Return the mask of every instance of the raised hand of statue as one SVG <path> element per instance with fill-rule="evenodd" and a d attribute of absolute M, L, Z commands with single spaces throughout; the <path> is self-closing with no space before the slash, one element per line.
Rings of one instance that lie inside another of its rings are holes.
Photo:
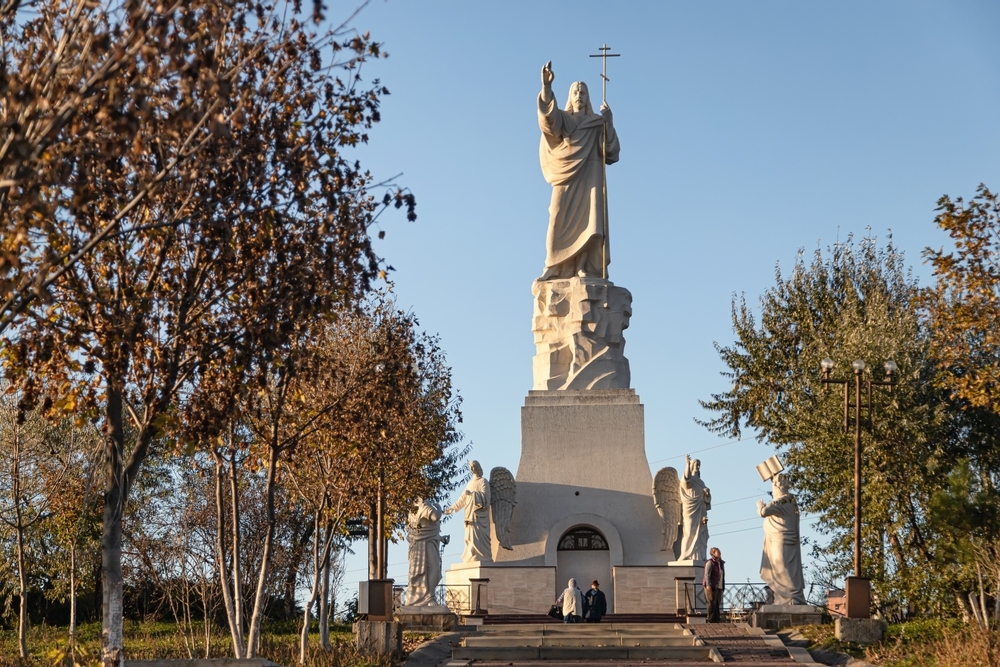
<path fill-rule="evenodd" d="M 612 112 L 610 108 L 605 101 L 601 104 L 600 111 L 606 123 L 611 124 L 613 123 L 613 116 Z"/>
<path fill-rule="evenodd" d="M 543 66 L 541 73 L 541 80 L 543 85 L 546 89 L 550 88 L 554 80 L 554 73 L 551 67 L 553 62 L 549 61 Z"/>
<path fill-rule="evenodd" d="M 762 500 L 757 499 L 757 505 L 758 513 L 759 513 L 766 507 L 766 503 Z"/>

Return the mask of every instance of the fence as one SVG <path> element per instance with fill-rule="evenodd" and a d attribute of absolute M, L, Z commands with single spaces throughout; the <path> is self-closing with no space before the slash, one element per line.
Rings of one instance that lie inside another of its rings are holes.
<path fill-rule="evenodd" d="M 472 604 L 470 604 L 470 584 L 440 584 L 434 590 L 434 603 L 441 606 L 445 606 L 457 613 L 468 614 L 472 612 Z M 406 604 L 406 585 L 398 585 L 393 587 L 394 609 L 398 610 L 402 606 Z"/>

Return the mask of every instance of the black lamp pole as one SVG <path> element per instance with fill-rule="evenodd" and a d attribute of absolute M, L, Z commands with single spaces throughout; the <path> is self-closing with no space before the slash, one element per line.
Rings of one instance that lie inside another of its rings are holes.
<path fill-rule="evenodd" d="M 850 432 L 850 409 L 854 409 L 854 576 L 847 581 L 848 618 L 868 618 L 870 614 L 870 591 L 869 580 L 863 577 L 861 556 L 862 550 L 862 498 L 861 494 L 862 480 L 862 411 L 866 411 L 868 428 L 871 429 L 874 412 L 872 397 L 872 386 L 885 387 L 890 394 L 896 382 L 895 375 L 898 366 L 891 360 L 885 362 L 886 379 L 881 381 L 861 377 L 866 365 L 862 360 L 857 360 L 852 363 L 854 392 L 854 405 L 851 407 L 850 392 L 851 379 L 834 379 L 830 377 L 834 364 L 832 359 L 824 358 L 821 362 L 823 376 L 822 381 L 826 390 L 832 384 L 843 385 L 843 424 L 845 432 Z M 863 389 L 867 400 L 862 402 Z M 855 604 L 851 602 L 853 591 Z"/>

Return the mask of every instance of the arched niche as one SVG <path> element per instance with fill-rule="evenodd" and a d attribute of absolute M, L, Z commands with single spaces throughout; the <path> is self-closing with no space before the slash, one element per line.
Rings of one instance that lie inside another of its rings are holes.
<path fill-rule="evenodd" d="M 611 567 L 623 565 L 623 549 L 621 539 L 617 529 L 605 518 L 592 514 L 576 514 L 565 517 L 554 524 L 549 528 L 545 546 L 545 566 L 556 567 L 558 562 L 558 547 L 560 539 L 569 531 L 578 527 L 590 527 L 601 533 L 607 542 Z"/>

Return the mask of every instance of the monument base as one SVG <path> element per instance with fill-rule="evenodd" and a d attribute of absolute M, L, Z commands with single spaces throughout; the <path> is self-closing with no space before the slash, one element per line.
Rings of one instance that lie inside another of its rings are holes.
<path fill-rule="evenodd" d="M 700 585 L 702 579 L 703 567 L 671 564 L 664 566 L 617 566 L 613 568 L 614 584 L 614 612 L 622 614 L 673 614 L 704 613 L 707 609 L 703 591 Z"/>
<path fill-rule="evenodd" d="M 751 626 L 769 630 L 777 630 L 782 628 L 803 625 L 819 625 L 823 623 L 824 612 L 822 608 L 809 605 L 764 605 L 754 612 L 751 617 Z"/>
<path fill-rule="evenodd" d="M 445 606 L 440 605 L 412 606 L 403 605 L 395 615 L 395 620 L 402 624 L 406 630 L 419 630 L 437 632 L 453 631 L 457 624 L 457 617 Z"/>
<path fill-rule="evenodd" d="M 472 586 L 472 580 L 488 580 L 485 601 L 480 598 L 480 608 L 490 614 L 546 614 L 555 600 L 555 567 L 535 566 L 522 566 L 475 562 L 454 564 L 445 572 L 446 602 L 448 608 L 453 614 L 468 615 L 475 611 L 475 601 Z"/>

